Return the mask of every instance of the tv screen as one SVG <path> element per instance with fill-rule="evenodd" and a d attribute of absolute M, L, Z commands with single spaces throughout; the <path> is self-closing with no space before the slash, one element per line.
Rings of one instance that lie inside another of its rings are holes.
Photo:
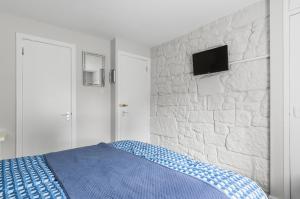
<path fill-rule="evenodd" d="M 194 54 L 193 55 L 193 71 L 194 75 L 198 75 L 212 73 L 229 70 L 228 69 L 228 46 L 226 45 L 220 47 L 201 52 Z"/>

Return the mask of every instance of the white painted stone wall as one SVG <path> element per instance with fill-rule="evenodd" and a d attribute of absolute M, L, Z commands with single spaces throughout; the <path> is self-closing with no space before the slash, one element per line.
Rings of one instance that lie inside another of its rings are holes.
<path fill-rule="evenodd" d="M 192 54 L 213 47 L 225 44 L 229 45 L 229 55 L 230 63 L 262 56 L 269 54 L 269 17 L 268 2 L 261 1 L 234 14 L 220 19 L 179 38 L 152 48 L 151 52 L 152 60 L 151 128 L 151 142 L 188 155 L 198 160 L 212 163 L 224 168 L 233 170 L 251 178 L 263 187 L 265 191 L 269 192 L 269 58 L 239 63 L 231 64 L 229 71 L 207 76 L 192 76 Z"/>

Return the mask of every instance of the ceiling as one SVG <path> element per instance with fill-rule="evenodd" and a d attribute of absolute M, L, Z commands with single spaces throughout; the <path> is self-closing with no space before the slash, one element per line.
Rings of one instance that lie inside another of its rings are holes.
<path fill-rule="evenodd" d="M 189 32 L 220 17 L 225 16 L 237 10 L 257 1 L 258 0 L 0 0 L 0 12 L 5 12 L 19 16 L 26 17 L 51 24 L 68 28 L 107 38 L 120 37 L 151 47 Z"/>

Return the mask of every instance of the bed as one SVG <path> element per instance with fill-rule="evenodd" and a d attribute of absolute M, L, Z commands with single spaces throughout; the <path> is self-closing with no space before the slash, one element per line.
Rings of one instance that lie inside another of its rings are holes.
<path fill-rule="evenodd" d="M 50 199 L 54 198 L 63 199 L 67 198 L 76 199 L 100 198 L 107 199 L 148 199 L 152 198 L 175 199 L 197 199 L 202 198 L 209 199 L 238 198 L 261 199 L 268 199 L 263 191 L 255 182 L 232 171 L 224 170 L 210 164 L 199 162 L 164 148 L 136 141 L 119 141 L 108 144 L 102 143 L 97 145 L 69 150 L 37 156 L 25 157 L 0 161 L 0 198 L 45 198 Z"/>

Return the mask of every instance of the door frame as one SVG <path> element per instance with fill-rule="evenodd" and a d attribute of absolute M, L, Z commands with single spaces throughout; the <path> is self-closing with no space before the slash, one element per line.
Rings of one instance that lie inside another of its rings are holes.
<path fill-rule="evenodd" d="M 23 94 L 23 67 L 22 69 L 23 60 L 22 62 L 23 41 L 26 40 L 64 47 L 71 49 L 71 54 L 72 58 L 71 63 L 71 107 L 72 114 L 71 121 L 71 146 L 72 148 L 76 147 L 76 45 L 67 43 L 35 36 L 21 33 L 16 33 L 16 157 L 21 157 L 23 154 L 23 116 L 22 118 L 23 112 L 23 98 L 22 100 Z"/>
<path fill-rule="evenodd" d="M 150 97 L 149 101 L 151 104 L 151 59 L 147 57 L 142 56 L 127 52 L 118 50 L 116 54 L 116 69 L 115 67 L 116 73 L 115 92 L 115 136 L 114 140 L 117 141 L 118 141 L 120 137 L 119 114 L 119 108 L 120 108 L 118 103 L 119 99 L 118 93 L 119 85 L 118 79 L 119 69 L 119 60 L 120 56 L 126 56 L 131 57 L 136 59 L 140 59 L 146 61 L 148 66 L 149 82 L 149 93 L 150 93 L 149 97 Z M 150 128 L 149 130 L 148 140 L 150 143 Z M 150 109 L 149 111 L 149 121 L 150 119 Z M 149 107 L 151 108 L 150 105 L 149 103 Z"/>

